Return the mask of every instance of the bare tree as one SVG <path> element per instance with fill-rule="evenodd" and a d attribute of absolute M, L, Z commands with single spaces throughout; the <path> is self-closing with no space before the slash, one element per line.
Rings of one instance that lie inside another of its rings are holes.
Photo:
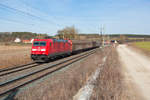
<path fill-rule="evenodd" d="M 65 27 L 64 29 L 60 30 L 59 29 L 57 33 L 59 34 L 57 34 L 60 39 L 75 39 L 78 33 L 78 30 L 74 28 L 76 27 L 72 26 L 70 27 Z"/>
<path fill-rule="evenodd" d="M 124 43 L 127 39 L 128 38 L 124 35 L 120 35 L 119 41 L 122 43 Z"/>

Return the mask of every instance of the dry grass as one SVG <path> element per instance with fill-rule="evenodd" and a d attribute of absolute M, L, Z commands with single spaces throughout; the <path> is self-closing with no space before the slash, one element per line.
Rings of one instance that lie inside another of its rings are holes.
<path fill-rule="evenodd" d="M 150 51 L 148 49 L 141 47 L 137 46 L 135 43 L 131 43 L 127 45 L 129 46 L 129 47 L 133 49 L 134 49 L 134 51 L 138 52 L 146 56 L 149 56 L 150 58 Z M 146 45 L 148 46 L 147 43 Z"/>
<path fill-rule="evenodd" d="M 101 70 L 100 73 L 99 78 L 97 80 L 97 84 L 95 84 L 95 88 L 91 98 L 91 100 L 142 100 L 140 95 L 137 91 L 136 86 L 135 88 L 134 83 L 130 83 L 132 82 L 127 80 L 125 74 L 125 70 L 122 66 L 119 61 L 118 53 L 116 52 L 115 48 L 113 48 L 109 55 L 107 60 L 105 64 Z"/>
<path fill-rule="evenodd" d="M 108 52 L 105 49 L 102 54 L 102 51 L 98 51 L 97 53 L 82 61 L 72 65 L 68 70 L 65 70 L 53 76 L 46 81 L 44 81 L 39 84 L 38 85 L 31 88 L 25 91 L 21 94 L 19 94 L 16 98 L 16 99 L 21 100 L 56 100 L 72 100 L 74 95 L 77 93 L 80 88 L 84 85 L 91 74 L 96 70 L 98 66 L 102 61 L 103 54 L 105 54 L 104 52 Z"/>
<path fill-rule="evenodd" d="M 112 49 L 112 50 L 109 55 L 105 64 L 101 70 L 100 73 L 99 78 L 97 80 L 97 84 L 95 86 L 94 92 L 91 98 L 91 100 L 123 100 L 121 99 L 122 97 L 122 92 L 123 88 L 122 83 L 122 79 L 121 81 L 122 77 L 120 67 L 117 59 L 118 59 L 117 53 L 116 53 L 115 49 Z"/>
<path fill-rule="evenodd" d="M 140 48 L 150 52 L 150 42 L 135 42 L 134 45 Z"/>
<path fill-rule="evenodd" d="M 11 67 L 24 64 L 31 62 L 30 55 L 31 46 L 9 46 L 1 45 L 0 48 L 0 63 L 1 61 L 0 65 L 0 69 L 1 68 Z"/>

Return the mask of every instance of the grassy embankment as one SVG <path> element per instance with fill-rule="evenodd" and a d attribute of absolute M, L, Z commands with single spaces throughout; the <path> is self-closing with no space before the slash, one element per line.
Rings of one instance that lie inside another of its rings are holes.
<path fill-rule="evenodd" d="M 150 42 L 137 42 L 132 45 L 135 45 L 137 47 L 147 51 L 150 51 Z"/>

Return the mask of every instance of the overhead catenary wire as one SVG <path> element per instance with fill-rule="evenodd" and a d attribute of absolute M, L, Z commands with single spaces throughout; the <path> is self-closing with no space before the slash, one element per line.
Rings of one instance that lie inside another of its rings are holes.
<path fill-rule="evenodd" d="M 18 12 L 14 14 L 22 14 L 33 18 L 37 20 L 38 18 L 39 21 L 37 22 L 41 22 L 41 21 L 45 23 L 50 24 L 54 26 L 59 26 L 59 28 L 64 26 L 64 23 L 63 25 L 59 23 L 57 23 L 58 21 L 58 18 L 52 15 L 47 15 L 49 14 L 40 11 L 36 8 L 33 7 L 29 4 L 24 1 L 17 0 L 20 2 L 26 6 L 24 7 L 28 7 L 32 9 L 34 10 L 32 11 L 37 11 L 41 13 L 38 13 L 38 15 L 34 13 L 32 13 L 28 10 L 23 11 L 25 10 L 19 10 L 21 9 L 14 7 L 8 5 L 10 4 L 7 3 L 3 4 L 5 3 L 0 3 L 0 8 L 4 8 L 11 12 L 15 12 L 13 11 Z M 46 15 L 48 17 L 41 17 L 42 13 Z M 52 20 L 53 19 L 50 20 L 46 18 L 48 18 L 51 17 L 54 19 Z M 38 25 L 33 22 L 35 24 L 29 24 L 32 25 Z M 89 27 L 88 29 L 92 31 Z M 14 22 L 16 21 L 12 21 L 10 22 Z M 57 22 L 55 21 L 56 19 L 57 21 Z M 30 23 L 32 22 L 31 20 Z M 21 22 L 16 22 L 19 23 Z"/>
<path fill-rule="evenodd" d="M 39 17 L 27 12 L 25 12 L 21 10 L 8 6 L 0 3 L 0 6 L 14 11 L 18 12 L 31 17 L 44 21 L 47 21 L 44 19 Z"/>
<path fill-rule="evenodd" d="M 41 16 L 37 16 L 28 12 L 23 11 L 12 7 L 8 6 L 4 4 L 0 3 L 0 8 L 5 8 L 10 10 L 13 11 L 20 13 L 24 15 L 26 15 L 33 18 L 37 19 L 46 23 L 50 23 L 50 22 L 56 25 L 62 26 L 61 25 L 57 24 L 54 22 L 48 20 L 40 17 Z M 32 25 L 33 25 L 33 24 L 32 23 Z"/>
<path fill-rule="evenodd" d="M 39 12 L 48 16 L 48 17 L 53 17 L 55 19 L 53 20 L 58 20 L 58 18 L 56 18 L 56 16 L 51 15 L 49 16 L 47 13 L 39 11 L 38 9 L 34 7 L 29 5 L 27 2 L 19 0 L 16 1 L 18 1 L 25 5 L 26 6 L 35 10 Z M 50 21 L 53 23 L 59 26 L 64 26 L 53 21 Z M 62 19 L 61 18 L 61 20 L 62 20 Z"/>
<path fill-rule="evenodd" d="M 11 19 L 0 17 L 0 20 L 3 20 L 11 23 L 15 23 L 25 25 L 29 25 L 33 26 L 34 24 L 25 23 L 17 20 Z"/>
<path fill-rule="evenodd" d="M 27 2 L 22 2 L 23 5 L 24 3 L 27 7 L 32 8 L 36 11 L 39 11 L 40 12 L 39 15 L 35 14 L 36 13 L 31 13 L 31 12 L 27 10 L 23 11 L 25 10 L 20 10 L 20 9 L 15 7 L 9 6 L 10 5 L 6 3 L 4 4 L 5 3 L 0 3 L 0 9 L 3 8 L 8 10 L 6 11 L 8 11 L 15 14 L 20 14 L 34 18 L 36 20 L 40 20 L 37 22 L 42 22 L 53 25 L 53 26 L 57 26 L 62 27 L 65 25 L 60 25 L 62 24 L 55 22 L 57 21 L 53 21 L 55 20 L 59 21 L 56 19 L 58 18 L 52 15 L 48 15 L 47 13 L 42 12 L 35 8 L 34 8 L 31 6 L 27 4 L 25 3 Z M 34 26 L 32 25 L 38 25 L 34 23 L 36 22 L 29 21 L 31 22 L 29 23 L 23 22 L 16 20 L 15 20 L 11 18 L 12 19 L 4 19 L 6 21 L 23 24 L 25 25 L 25 24 L 30 25 Z M 54 19 L 54 20 L 50 20 L 45 18 L 46 17 L 41 17 L 42 13 L 47 15 L 48 17 L 46 18 L 51 17 L 55 18 Z M 0 19 L 2 20 L 4 18 Z M 35 24 L 32 24 L 33 23 Z"/>
<path fill-rule="evenodd" d="M 31 25 L 32 26 L 36 24 L 24 22 L 14 19 L 8 17 L 4 17 L 0 16 L 0 20 L 5 21 L 11 23 L 15 23 L 25 25 Z M 0 7 L 1 10 L 5 10 L 7 9 L 1 6 Z M 8 8 L 7 11 L 9 11 Z"/>

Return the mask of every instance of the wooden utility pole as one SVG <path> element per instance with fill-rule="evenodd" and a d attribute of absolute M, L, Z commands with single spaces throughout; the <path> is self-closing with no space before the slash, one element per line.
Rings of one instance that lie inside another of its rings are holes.
<path fill-rule="evenodd" d="M 104 45 L 104 40 L 105 42 L 104 37 L 104 28 L 103 23 L 100 29 L 101 39 L 101 40 L 103 47 Z"/>
<path fill-rule="evenodd" d="M 102 26 L 101 25 L 100 30 L 101 42 L 103 46 L 103 37 Z"/>

